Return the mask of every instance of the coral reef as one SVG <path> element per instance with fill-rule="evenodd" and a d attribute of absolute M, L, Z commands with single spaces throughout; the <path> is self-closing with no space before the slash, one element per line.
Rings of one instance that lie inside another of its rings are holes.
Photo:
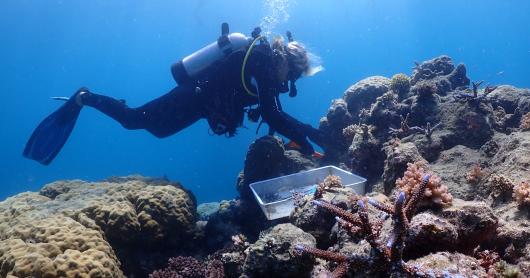
<path fill-rule="evenodd" d="M 138 176 L 116 177 L 94 183 L 77 180 L 55 182 L 43 187 L 39 193 L 23 193 L 0 203 L 0 277 L 144 277 L 156 268 L 150 277 L 336 277 L 530 277 L 530 144 L 530 90 L 504 85 L 488 85 L 487 81 L 469 81 L 464 64 L 455 65 L 449 56 L 441 56 L 416 64 L 411 74 L 396 74 L 391 79 L 380 76 L 368 77 L 350 86 L 341 98 L 333 100 L 325 116 L 321 118 L 319 128 L 323 135 L 324 159 L 316 160 L 304 156 L 277 137 L 267 136 L 256 139 L 249 147 L 243 169 L 237 179 L 238 198 L 197 206 L 193 195 L 178 183 Z M 340 177 L 330 176 L 318 185 L 313 195 L 294 194 L 295 207 L 289 218 L 266 221 L 249 188 L 250 183 L 331 164 L 367 178 L 366 194 L 361 196 L 342 186 Z"/>
<path fill-rule="evenodd" d="M 301 244 L 294 245 L 294 251 L 300 256 L 307 254 L 336 263 L 338 265 L 329 276 L 334 277 L 343 277 L 349 272 L 369 269 L 373 269 L 381 275 L 390 275 L 424 277 L 441 277 L 448 272 L 431 269 L 425 269 L 422 265 L 403 262 L 403 252 L 405 245 L 405 239 L 410 227 L 410 220 L 414 214 L 419 203 L 424 197 L 433 174 L 424 174 L 421 180 L 412 186 L 413 191 L 409 193 L 401 192 L 397 196 L 393 206 L 381 203 L 373 199 L 358 199 L 357 204 L 357 214 L 352 213 L 323 200 L 313 200 L 314 204 L 335 214 L 338 224 L 352 235 L 362 234 L 373 250 L 368 254 L 352 254 L 344 255 L 338 252 L 323 250 Z M 370 219 L 368 212 L 367 204 L 391 216 L 393 228 L 385 240 L 380 240 L 383 219 Z"/>
<path fill-rule="evenodd" d="M 373 103 L 377 98 L 381 96 L 389 90 L 391 84 L 391 80 L 385 77 L 379 76 L 375 76 L 364 79 L 360 81 L 348 88 L 344 94 L 343 98 L 347 105 L 347 108 L 352 117 L 352 122 L 358 122 L 359 118 L 359 112 L 363 109 L 369 109 Z"/>
<path fill-rule="evenodd" d="M 403 98 L 409 91 L 411 86 L 410 82 L 410 78 L 405 74 L 404 73 L 400 73 L 393 76 L 392 76 L 390 85 L 390 89 L 396 93 L 397 93 L 400 98 Z"/>
<path fill-rule="evenodd" d="M 408 163 L 403 177 L 396 180 L 396 187 L 400 192 L 405 192 L 406 196 L 411 196 L 414 191 L 415 193 L 425 175 L 424 164 L 423 162 L 416 162 L 414 163 Z M 441 184 L 441 179 L 435 175 L 431 175 L 424 191 L 425 196 L 421 199 L 428 205 L 433 204 L 443 206 L 451 205 L 453 197 L 448 191 L 447 186 Z"/>
<path fill-rule="evenodd" d="M 519 126 L 521 130 L 526 131 L 530 130 L 530 112 L 529 112 L 522 116 L 520 123 L 520 126 Z"/>
<path fill-rule="evenodd" d="M 158 270 L 150 274 L 148 278 L 170 278 L 174 277 L 189 278 L 220 278 L 224 277 L 223 265 L 220 261 L 216 260 L 211 261 L 205 264 L 200 262 L 192 257 L 188 257 L 178 256 L 180 257 L 170 258 L 167 267 L 164 269 Z"/>
<path fill-rule="evenodd" d="M 513 196 L 518 204 L 521 206 L 530 206 L 530 182 L 526 181 L 524 181 L 514 187 L 513 188 Z"/>
<path fill-rule="evenodd" d="M 326 134 L 326 142 L 324 146 L 326 153 L 325 159 L 331 161 L 340 160 L 344 160 L 344 151 L 351 143 L 353 139 L 355 131 L 354 129 L 350 128 L 354 122 L 352 116 L 348 110 L 346 102 L 342 99 L 335 99 L 329 109 L 326 116 L 320 119 L 319 128 L 323 134 Z"/>
<path fill-rule="evenodd" d="M 316 243 L 314 237 L 291 224 L 280 224 L 262 232 L 258 240 L 245 251 L 248 254 L 243 267 L 244 273 L 249 277 L 306 277 L 311 270 L 313 264 L 313 260 L 309 258 L 298 260 L 292 252 L 292 248 L 300 244 L 305 246 L 314 247 Z"/>
<path fill-rule="evenodd" d="M 426 162 L 422 157 L 415 145 L 412 143 L 402 143 L 398 140 L 394 140 L 387 143 L 384 148 L 386 156 L 383 175 L 382 175 L 385 193 L 390 193 L 393 188 L 398 177 L 402 175 L 407 168 L 407 164 L 422 161 Z"/>
<path fill-rule="evenodd" d="M 338 176 L 332 175 L 330 175 L 325 178 L 323 182 L 319 183 L 316 189 L 314 194 L 314 198 L 322 198 L 325 191 L 329 191 L 334 189 L 337 188 L 341 188 L 342 186 L 341 178 Z"/>
<path fill-rule="evenodd" d="M 477 164 L 473 166 L 467 174 L 466 177 L 466 181 L 471 184 L 477 184 L 484 178 L 485 174 L 480 165 L 478 164 Z"/>
<path fill-rule="evenodd" d="M 157 254 L 176 251 L 166 247 L 179 246 L 183 252 L 187 247 L 181 241 L 193 238 L 195 232 L 196 206 L 194 196 L 179 184 L 160 179 L 150 179 L 135 177 L 92 183 L 78 180 L 52 183 L 43 187 L 41 194 L 33 193 L 25 193 L 8 199 L 0 204 L 0 276 L 11 275 L 22 277 L 49 277 L 53 276 L 70 277 L 92 276 L 105 277 L 144 276 L 159 263 Z"/>

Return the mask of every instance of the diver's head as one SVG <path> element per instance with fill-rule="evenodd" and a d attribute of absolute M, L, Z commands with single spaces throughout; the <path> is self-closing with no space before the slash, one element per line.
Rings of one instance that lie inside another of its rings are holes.
<path fill-rule="evenodd" d="M 291 41 L 286 44 L 285 45 L 282 37 L 277 37 L 273 39 L 272 47 L 275 67 L 277 72 L 277 78 L 279 82 L 291 81 L 295 81 L 302 76 L 311 76 L 322 70 L 322 66 L 312 67 L 311 64 L 312 60 L 316 60 L 316 56 L 309 53 L 301 43 L 296 41 Z"/>

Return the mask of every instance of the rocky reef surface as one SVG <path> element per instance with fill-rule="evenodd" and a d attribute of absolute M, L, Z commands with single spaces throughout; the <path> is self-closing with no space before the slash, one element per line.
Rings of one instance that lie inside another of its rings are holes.
<path fill-rule="evenodd" d="M 379 76 L 369 77 L 354 84 L 339 99 L 333 100 L 327 114 L 321 119 L 319 129 L 325 134 L 323 158 L 306 157 L 285 145 L 280 138 L 272 136 L 259 138 L 249 146 L 243 170 L 237 178 L 238 199 L 197 206 L 193 194 L 180 185 L 166 180 L 137 177 L 118 177 L 99 182 L 61 181 L 46 185 L 37 193 L 23 193 L 0 202 L 0 277 L 133 277 L 201 277 L 529 277 L 530 270 L 530 91 L 507 85 L 495 86 L 469 80 L 464 64 L 455 65 L 449 56 L 441 56 L 415 65 L 410 75 L 399 73 L 390 78 Z M 367 194 L 362 196 L 341 185 L 341 180 L 332 175 L 319 184 L 316 193 L 305 196 L 294 195 L 295 208 L 290 217 L 271 221 L 264 217 L 249 188 L 249 183 L 331 164 L 368 178 Z"/>

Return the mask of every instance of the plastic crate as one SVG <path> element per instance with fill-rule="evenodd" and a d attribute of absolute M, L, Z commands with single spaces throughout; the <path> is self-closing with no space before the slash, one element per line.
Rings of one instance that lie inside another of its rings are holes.
<path fill-rule="evenodd" d="M 334 166 L 327 166 L 319 168 L 313 169 L 306 171 L 252 183 L 249 185 L 256 199 L 267 219 L 272 220 L 288 216 L 293 211 L 294 207 L 293 193 L 297 192 L 305 195 L 314 193 L 318 184 L 322 182 L 328 175 L 335 175 L 340 177 L 342 182 L 343 186 L 352 188 L 358 194 L 365 194 L 365 189 L 366 179 Z"/>

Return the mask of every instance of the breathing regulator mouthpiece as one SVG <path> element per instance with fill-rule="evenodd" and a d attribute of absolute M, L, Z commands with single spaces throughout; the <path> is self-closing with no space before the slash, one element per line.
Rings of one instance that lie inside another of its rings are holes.
<path fill-rule="evenodd" d="M 297 88 L 295 84 L 295 81 L 294 80 L 290 80 L 289 87 L 290 87 L 289 92 L 289 96 L 291 97 L 295 97 L 297 94 Z"/>
<path fill-rule="evenodd" d="M 289 81 L 289 96 L 291 97 L 295 97 L 297 94 L 297 88 L 295 83 L 296 79 L 297 78 L 291 78 Z M 286 36 L 287 38 L 289 43 L 294 41 L 292 34 L 290 31 L 288 31 L 286 32 Z"/>
<path fill-rule="evenodd" d="M 293 42 L 294 40 L 291 32 L 289 31 L 287 31 L 286 34 L 288 41 L 289 42 Z"/>

